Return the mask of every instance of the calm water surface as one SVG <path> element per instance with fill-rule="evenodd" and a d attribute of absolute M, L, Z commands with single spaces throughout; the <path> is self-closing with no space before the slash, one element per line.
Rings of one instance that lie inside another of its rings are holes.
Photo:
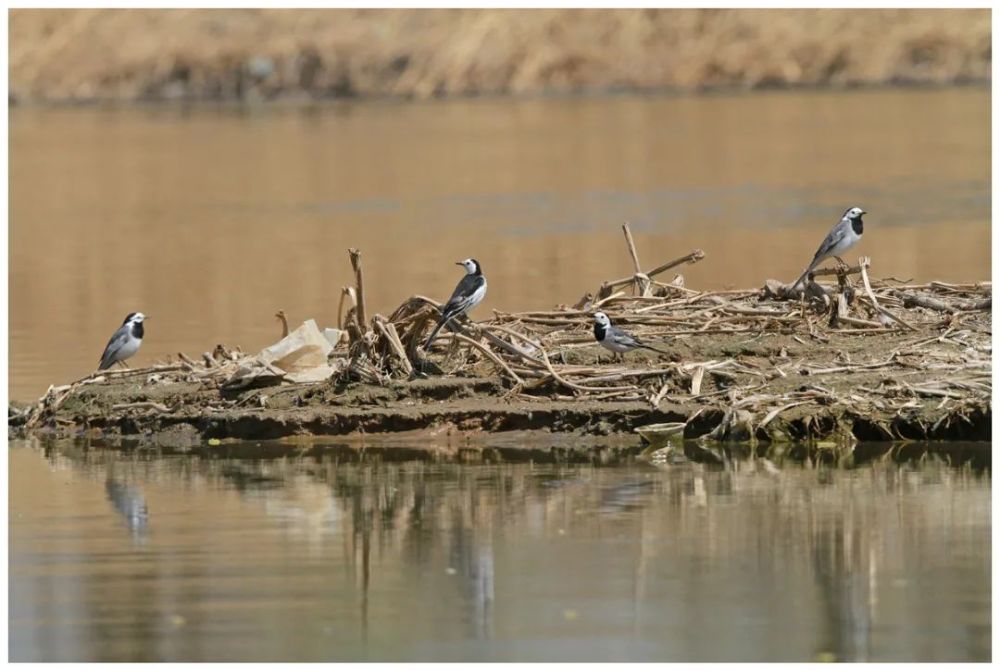
<path fill-rule="evenodd" d="M 872 256 L 875 276 L 976 282 L 990 277 L 990 104 L 988 88 L 927 91 L 810 92 L 669 98 L 638 97 L 562 100 L 466 100 L 408 104 L 358 103 L 240 111 L 236 108 L 12 109 L 10 113 L 10 394 L 23 401 L 92 371 L 109 336 L 130 310 L 151 314 L 145 343 L 135 362 L 144 365 L 180 351 L 195 356 L 221 342 L 255 352 L 281 335 L 273 312 L 282 308 L 294 323 L 312 317 L 323 327 L 334 324 L 340 288 L 351 281 L 345 249 L 358 246 L 363 251 L 370 312 L 388 313 L 414 293 L 445 299 L 458 279 L 457 259 L 478 257 L 490 280 L 490 293 L 474 316 L 487 317 L 492 309 L 541 309 L 576 301 L 603 281 L 631 274 L 619 224 L 629 220 L 646 269 L 701 247 L 707 260 L 683 270 L 688 287 L 761 286 L 768 277 L 794 280 L 843 209 L 856 204 L 870 211 L 864 240 L 855 253 Z"/>
<path fill-rule="evenodd" d="M 10 647 L 12 660 L 653 660 L 990 660 L 991 566 L 990 477 L 931 463 L 922 466 L 882 464 L 846 471 L 788 467 L 774 473 L 746 462 L 724 471 L 696 465 L 605 467 L 551 465 L 345 464 L 330 458 L 243 460 L 146 455 L 15 441 L 10 452 Z"/>

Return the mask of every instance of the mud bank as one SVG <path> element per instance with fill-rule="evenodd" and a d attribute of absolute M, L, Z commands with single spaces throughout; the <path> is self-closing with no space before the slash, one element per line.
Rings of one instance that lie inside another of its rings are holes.
<path fill-rule="evenodd" d="M 676 399 L 659 401 L 568 398 L 555 386 L 524 395 L 497 377 L 439 377 L 376 384 L 341 380 L 229 392 L 204 382 L 162 381 L 163 373 L 139 370 L 81 387 L 36 425 L 28 428 L 29 408 L 13 409 L 9 422 L 10 437 L 78 438 L 189 451 L 246 451 L 245 441 L 263 441 L 262 454 L 316 454 L 332 449 L 275 439 L 344 438 L 333 451 L 343 459 L 374 444 L 385 458 L 449 458 L 508 461 L 616 461 L 647 449 L 635 430 L 663 423 L 681 423 L 684 428 L 660 445 L 654 435 L 652 447 L 672 446 L 691 459 L 714 462 L 741 455 L 833 460 L 874 458 L 891 451 L 893 441 L 989 441 L 991 436 L 991 402 L 988 394 L 951 399 L 936 387 L 942 376 L 903 361 L 905 387 L 893 371 L 865 370 L 818 373 L 803 364 L 793 365 L 766 385 L 767 393 L 798 398 L 766 412 L 739 403 L 739 375 L 706 373 L 697 398 L 679 398 L 690 381 L 679 375 Z M 737 355 L 748 369 L 789 362 L 805 354 L 818 358 L 836 353 L 845 357 L 882 356 L 911 339 L 898 335 L 876 343 L 872 338 L 831 337 L 829 344 L 804 347 L 788 335 L 749 344 L 744 337 L 704 337 L 695 350 L 683 344 L 664 356 L 636 354 L 633 364 L 654 369 L 666 361 Z M 895 450 L 894 455 L 940 454 L 956 460 L 989 465 L 989 442 L 978 450 L 941 443 Z M 890 387 L 899 402 L 859 403 L 858 389 Z M 583 348 L 572 354 L 575 365 L 598 362 L 597 348 Z M 614 365 L 603 362 L 599 366 L 615 371 Z"/>
<path fill-rule="evenodd" d="M 702 10 L 690 9 L 606 10 L 113 10 L 19 10 L 10 12 L 10 100 L 20 102 L 165 101 L 250 101 L 289 98 L 396 97 L 421 99 L 446 96 L 593 93 L 620 91 L 685 91 L 799 87 L 832 87 L 989 82 L 991 63 L 990 10 Z"/>
<path fill-rule="evenodd" d="M 740 442 L 944 440 L 990 440 L 991 407 L 988 399 L 972 399 L 942 407 L 941 398 L 929 395 L 923 402 L 911 402 L 903 413 L 873 405 L 862 410 L 837 399 L 840 394 L 849 399 L 851 386 L 880 383 L 880 374 L 827 376 L 822 385 L 830 394 L 788 409 L 758 427 L 749 417 L 733 419 L 724 398 L 709 406 L 697 401 L 660 402 L 656 407 L 645 401 L 583 400 L 554 400 L 544 394 L 530 400 L 512 397 L 500 380 L 493 378 L 451 378 L 394 382 L 382 387 L 359 382 L 298 385 L 230 394 L 193 383 L 147 384 L 142 378 L 151 374 L 137 371 L 138 375 L 88 386 L 63 403 L 42 425 L 28 430 L 25 413 L 18 411 L 8 420 L 12 437 L 21 437 L 33 433 L 64 437 L 159 436 L 158 441 L 222 439 L 262 440 L 293 436 L 341 436 L 423 431 L 429 436 L 526 431 L 588 435 L 624 434 L 651 424 L 684 422 L 683 438 L 692 439 L 716 433 L 715 438 Z M 792 390 L 811 387 L 808 373 L 785 377 L 779 385 Z M 728 381 L 719 376 L 705 383 L 705 393 L 725 391 Z M 911 382 L 931 382 L 934 376 L 920 376 Z"/>
<path fill-rule="evenodd" d="M 637 269 L 633 276 L 608 282 L 573 305 L 542 312 L 495 313 L 491 320 L 457 325 L 428 348 L 424 341 L 437 320 L 439 304 L 418 295 L 407 300 L 388 317 L 366 314 L 361 253 L 348 250 L 357 284 L 343 288 L 336 329 L 321 331 L 311 319 L 290 332 L 282 312 L 282 338 L 253 356 L 220 345 L 197 361 L 185 355 L 146 369 L 101 372 L 50 390 L 36 404 L 9 408 L 9 436 L 110 439 L 129 437 L 188 447 L 208 441 L 254 441 L 317 436 L 366 436 L 421 432 L 428 443 L 465 444 L 474 436 L 533 432 L 539 436 L 641 436 L 654 446 L 699 441 L 698 455 L 708 460 L 725 459 L 711 444 L 737 445 L 743 453 L 841 459 L 868 442 L 991 440 L 991 283 L 916 285 L 869 278 L 870 259 L 861 257 L 857 267 L 815 271 L 802 290 L 770 280 L 759 290 L 701 291 L 685 287 L 681 274 L 668 284 L 655 278 L 669 269 L 703 260 L 699 249 L 647 272 L 640 271 L 627 224 L 622 227 Z M 594 341 L 593 316 L 598 310 L 654 347 L 613 358 Z M 815 276 L 837 275 L 837 285 L 820 284 Z"/>

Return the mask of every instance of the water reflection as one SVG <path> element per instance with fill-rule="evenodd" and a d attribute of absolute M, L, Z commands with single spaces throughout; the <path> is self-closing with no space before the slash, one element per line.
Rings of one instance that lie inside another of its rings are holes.
<path fill-rule="evenodd" d="M 11 607 L 12 656 L 18 660 L 631 660 L 694 661 L 988 659 L 990 652 L 989 477 L 932 463 L 921 467 L 881 464 L 852 471 L 765 468 L 753 462 L 735 462 L 725 469 L 699 466 L 598 468 L 590 466 L 338 463 L 335 459 L 228 460 L 145 456 L 59 444 L 46 453 L 20 446 L 11 452 Z M 120 533 L 123 518 L 133 538 Z"/>
<path fill-rule="evenodd" d="M 148 508 L 146 502 L 139 489 L 113 479 L 112 473 L 113 469 L 109 468 L 105 486 L 108 499 L 117 513 L 121 515 L 135 542 L 141 544 L 146 537 L 148 518 Z"/>
<path fill-rule="evenodd" d="M 837 520 L 820 526 L 815 533 L 813 552 L 816 579 L 821 599 L 826 615 L 819 653 L 833 653 L 838 661 L 870 661 L 874 594 L 872 590 L 877 574 L 877 566 L 869 554 L 873 548 L 866 531 L 854 527 L 849 521 Z"/>
<path fill-rule="evenodd" d="M 456 576 L 467 621 L 467 636 L 477 640 L 492 638 L 492 609 L 494 598 L 494 559 L 492 543 L 488 538 L 482 541 L 478 541 L 472 529 L 463 525 L 456 527 L 448 549 L 449 568 L 445 570 L 447 574 Z"/>
<path fill-rule="evenodd" d="M 655 483 L 648 481 L 630 481 L 621 484 L 606 488 L 601 493 L 601 502 L 598 510 L 603 514 L 610 514 L 640 510 L 647 504 L 649 496 L 655 487 Z"/>

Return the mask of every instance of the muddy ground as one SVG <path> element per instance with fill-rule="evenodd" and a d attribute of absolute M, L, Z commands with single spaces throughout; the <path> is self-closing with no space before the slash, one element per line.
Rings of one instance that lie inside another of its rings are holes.
<path fill-rule="evenodd" d="M 790 451 L 804 458 L 855 446 L 860 441 L 990 441 L 991 403 L 989 392 L 949 386 L 955 370 L 937 362 L 950 361 L 956 348 L 968 352 L 967 344 L 945 338 L 935 349 L 906 354 L 916 336 L 906 331 L 861 335 L 830 332 L 808 340 L 794 334 L 771 333 L 749 338 L 745 334 L 678 337 L 663 346 L 664 353 L 634 352 L 627 355 L 627 369 L 654 367 L 668 371 L 646 382 L 647 399 L 627 401 L 577 397 L 551 380 L 534 389 L 517 389 L 493 372 L 489 361 L 479 361 L 454 376 L 436 374 L 378 385 L 352 380 L 346 373 L 324 382 L 224 391 L 215 382 L 172 379 L 167 374 L 142 372 L 82 386 L 28 428 L 29 413 L 12 406 L 9 430 L 11 436 L 79 437 L 106 440 L 132 439 L 171 448 L 187 449 L 228 440 L 255 441 L 322 436 L 342 436 L 355 445 L 386 443 L 392 433 L 403 451 L 427 449 L 454 455 L 467 447 L 476 453 L 536 458 L 596 454 L 588 440 L 602 436 L 624 440 L 626 454 L 642 449 L 634 430 L 651 424 L 684 422 L 683 439 L 712 438 L 743 451 L 772 456 Z M 598 364 L 612 373 L 623 368 L 596 345 L 584 345 L 553 355 L 553 363 Z M 691 395 L 691 374 L 682 367 L 688 361 L 739 360 L 738 372 L 706 371 L 697 395 Z M 466 352 L 443 349 L 430 356 L 427 368 L 448 370 L 460 365 Z M 722 457 L 710 448 L 695 448 L 674 439 L 709 460 Z M 666 385 L 667 389 L 655 406 L 650 399 Z M 988 442 L 976 458 L 989 461 Z M 870 366 L 892 360 L 882 367 L 849 369 L 850 365 Z M 771 405 L 756 405 L 757 397 L 771 398 Z"/>

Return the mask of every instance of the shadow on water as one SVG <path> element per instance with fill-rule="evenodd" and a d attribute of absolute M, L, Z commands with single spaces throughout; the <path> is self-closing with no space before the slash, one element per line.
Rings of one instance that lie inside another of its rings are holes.
<path fill-rule="evenodd" d="M 990 476 L 935 461 L 898 463 L 890 459 L 849 469 L 765 465 L 762 460 L 732 460 L 725 467 L 687 462 L 602 467 L 589 464 L 493 464 L 345 462 L 337 454 L 243 460 L 84 448 L 74 443 L 54 443 L 39 451 L 19 442 L 11 451 L 11 642 L 15 660 L 504 660 L 791 661 L 982 660 L 990 658 Z"/>

